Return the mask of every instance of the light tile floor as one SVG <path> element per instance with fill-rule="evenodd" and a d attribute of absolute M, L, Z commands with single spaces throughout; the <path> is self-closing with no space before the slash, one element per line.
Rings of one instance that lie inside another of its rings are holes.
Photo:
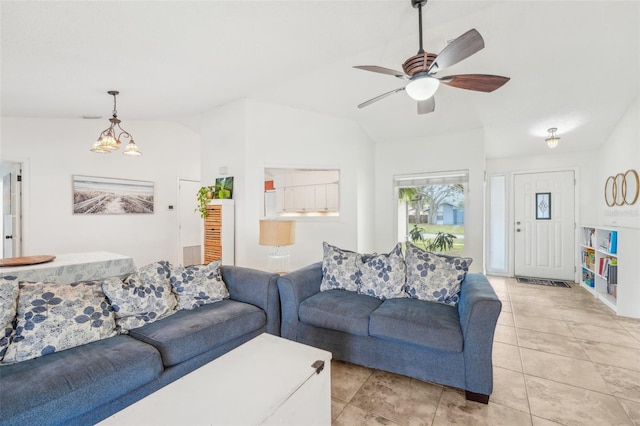
<path fill-rule="evenodd" d="M 640 320 L 619 317 L 585 290 L 573 283 L 571 289 L 521 284 L 510 278 L 488 277 L 503 303 L 503 308 L 495 334 L 493 355 L 494 375 L 494 390 L 488 405 L 465 401 L 462 390 L 424 382 L 394 374 L 338 361 L 332 361 L 332 417 L 334 425 L 506 425 L 510 426 L 589 425 L 640 425 Z"/>

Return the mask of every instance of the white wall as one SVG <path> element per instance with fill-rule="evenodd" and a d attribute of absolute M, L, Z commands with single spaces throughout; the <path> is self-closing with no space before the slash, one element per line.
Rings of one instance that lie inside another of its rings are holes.
<path fill-rule="evenodd" d="M 482 131 L 477 130 L 443 135 L 435 135 L 425 139 L 415 139 L 396 141 L 377 145 L 375 151 L 375 213 L 375 230 L 376 242 L 375 247 L 378 252 L 389 252 L 396 243 L 394 233 L 396 228 L 395 221 L 396 202 L 393 187 L 393 177 L 397 175 L 469 169 L 469 189 L 465 197 L 465 255 L 474 258 L 470 270 L 474 272 L 483 271 L 484 181 L 485 160 L 484 147 L 484 137 Z"/>
<path fill-rule="evenodd" d="M 577 212 L 576 223 L 581 224 L 594 224 L 597 220 L 597 213 L 593 206 L 594 200 L 594 188 L 597 182 L 596 169 L 598 154 L 596 150 L 580 152 L 562 152 L 560 146 L 554 150 L 549 150 L 547 155 L 493 159 L 487 160 L 487 174 L 505 174 L 507 178 L 508 203 L 510 214 L 513 209 L 513 202 L 512 193 L 514 173 L 565 170 L 576 170 Z"/>
<path fill-rule="evenodd" d="M 595 185 L 594 198 L 598 201 L 593 204 L 597 206 L 598 224 L 606 226 L 640 229 L 640 199 L 633 205 L 608 207 L 605 202 L 603 194 L 605 182 L 609 176 L 614 176 L 619 173 L 625 173 L 628 169 L 633 169 L 640 174 L 640 119 L 639 102 L 637 98 L 622 118 L 612 133 L 600 149 L 597 162 L 599 171 L 597 184 Z"/>
<path fill-rule="evenodd" d="M 234 176 L 234 196 L 236 208 L 236 264 L 263 269 L 267 267 L 267 247 L 258 246 L 259 219 L 263 216 L 264 167 L 329 168 L 340 168 L 340 197 L 341 209 L 339 218 L 299 218 L 296 225 L 296 244 L 291 247 L 291 269 L 322 260 L 322 242 L 326 241 L 335 245 L 353 250 L 367 251 L 372 249 L 373 187 L 373 143 L 355 122 L 297 109 L 253 100 L 244 100 L 213 110 L 204 115 L 202 172 L 203 183 L 214 180 L 220 166 L 229 165 L 229 174 Z"/>
<path fill-rule="evenodd" d="M 139 266 L 162 259 L 178 262 L 177 243 L 177 177 L 200 180 L 200 136 L 180 124 L 167 122 L 124 121 L 123 126 L 132 133 L 143 154 L 139 157 L 122 156 L 121 150 L 112 154 L 97 154 L 89 151 L 97 136 L 108 124 L 107 120 L 8 118 L 3 116 L 0 137 L 1 142 L 0 159 L 26 162 L 25 163 L 23 255 L 72 253 L 88 251 L 108 251 L 131 256 Z M 127 215 L 72 215 L 72 175 L 82 175 L 121 178 L 151 181 L 155 182 L 155 212 L 151 214 Z M 174 210 L 168 211 L 168 204 L 174 205 Z"/>

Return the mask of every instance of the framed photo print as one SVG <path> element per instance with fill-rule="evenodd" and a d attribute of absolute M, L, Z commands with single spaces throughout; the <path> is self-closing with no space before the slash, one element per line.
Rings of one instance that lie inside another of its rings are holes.
<path fill-rule="evenodd" d="M 73 214 L 144 214 L 154 213 L 154 183 L 149 181 L 74 175 L 72 178 Z"/>

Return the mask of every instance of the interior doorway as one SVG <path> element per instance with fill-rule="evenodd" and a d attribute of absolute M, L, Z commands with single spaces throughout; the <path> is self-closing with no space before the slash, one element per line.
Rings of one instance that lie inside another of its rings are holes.
<path fill-rule="evenodd" d="M 2 218 L 2 258 L 17 257 L 22 255 L 22 163 L 3 161 L 0 164 L 0 169 L 2 177 L 2 198 L 1 202 Z"/>
<path fill-rule="evenodd" d="M 560 279 L 573 281 L 575 276 L 574 269 L 575 257 L 575 180 L 574 171 L 558 171 L 554 172 L 526 173 L 514 175 L 514 271 L 516 276 L 523 276 Z"/>
<path fill-rule="evenodd" d="M 196 196 L 201 185 L 199 181 L 183 179 L 179 179 L 178 184 L 178 255 L 182 266 L 198 264 L 202 263 L 202 251 L 203 223 L 197 211 L 194 211 L 197 205 L 197 200 Z"/>

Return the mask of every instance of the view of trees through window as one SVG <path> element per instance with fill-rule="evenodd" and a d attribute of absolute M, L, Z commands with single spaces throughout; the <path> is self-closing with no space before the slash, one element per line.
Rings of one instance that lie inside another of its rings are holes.
<path fill-rule="evenodd" d="M 462 255 L 464 247 L 464 184 L 435 184 L 424 186 L 398 187 L 398 223 L 399 239 L 411 242 L 417 246 L 424 249 L 451 255 Z"/>

